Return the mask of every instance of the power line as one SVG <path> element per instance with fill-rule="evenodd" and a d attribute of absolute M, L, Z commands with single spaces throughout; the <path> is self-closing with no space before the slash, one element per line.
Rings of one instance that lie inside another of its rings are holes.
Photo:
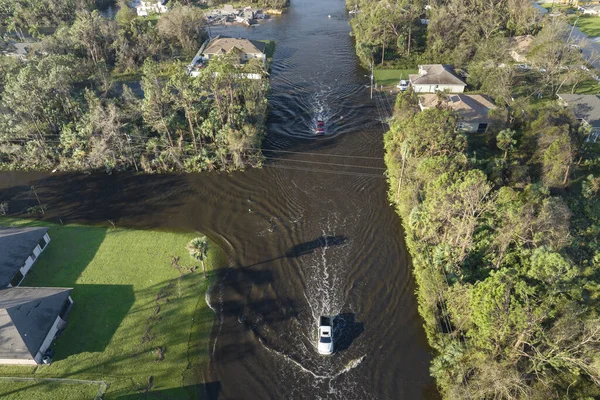
<path fill-rule="evenodd" d="M 268 168 L 284 169 L 291 170 L 320 173 L 327 173 L 354 176 L 370 177 L 373 178 L 386 179 L 386 176 L 382 174 L 364 173 L 359 172 L 339 171 L 322 169 L 312 168 L 305 168 L 294 166 L 289 166 L 273 164 L 265 164 L 264 166 Z"/>
<path fill-rule="evenodd" d="M 288 159 L 275 158 L 271 157 L 265 157 L 268 159 L 277 161 L 292 162 L 298 162 L 303 163 L 314 164 L 334 166 L 339 166 L 353 168 L 360 168 L 380 170 L 385 171 L 387 168 L 379 167 L 365 166 L 345 164 L 334 163 L 320 162 L 304 160 Z"/>

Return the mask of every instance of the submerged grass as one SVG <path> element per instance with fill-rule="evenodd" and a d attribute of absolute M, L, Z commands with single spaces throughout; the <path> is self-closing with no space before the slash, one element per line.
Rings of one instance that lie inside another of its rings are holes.
<path fill-rule="evenodd" d="M 52 364 L 33 367 L 1 366 L 0 376 L 56 377 L 107 381 L 108 388 L 105 398 L 134 398 L 143 393 L 167 391 L 177 398 L 198 398 L 203 391 L 197 389 L 203 385 L 202 371 L 209 358 L 208 349 L 214 315 L 204 300 L 209 282 L 202 277 L 201 269 L 182 275 L 171 265 L 171 257 L 180 257 L 180 264 L 186 267 L 198 264 L 191 260 L 185 249 L 186 244 L 198 234 L 106 228 L 72 225 L 61 226 L 48 223 L 0 218 L 0 225 L 36 225 L 49 226 L 51 241 L 23 282 L 21 286 L 50 286 L 73 287 L 72 297 L 74 302 L 64 334 L 55 341 L 56 358 Z M 33 398 L 38 398 L 35 391 L 47 385 L 19 385 L 19 390 L 6 394 L 1 398 L 19 398 L 24 393 Z M 207 269 L 216 268 L 224 257 L 217 245 L 211 245 Z"/>

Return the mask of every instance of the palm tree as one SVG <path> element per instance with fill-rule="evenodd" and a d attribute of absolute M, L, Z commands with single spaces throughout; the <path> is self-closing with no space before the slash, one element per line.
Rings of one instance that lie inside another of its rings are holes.
<path fill-rule="evenodd" d="M 208 240 L 206 236 L 203 236 L 192 239 L 185 248 L 189 251 L 190 256 L 194 259 L 200 261 L 202 265 L 204 278 L 206 279 L 205 258 L 206 260 L 208 254 L 209 246 Z"/>

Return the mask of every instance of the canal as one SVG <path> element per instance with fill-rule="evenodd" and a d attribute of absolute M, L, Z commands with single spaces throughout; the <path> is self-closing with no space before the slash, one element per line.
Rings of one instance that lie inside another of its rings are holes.
<path fill-rule="evenodd" d="M 377 92 L 373 101 L 369 99 L 367 71 L 359 67 L 354 52 L 344 0 L 294 0 L 288 13 L 254 28 L 232 27 L 211 27 L 211 33 L 277 41 L 271 75 L 270 114 L 265 144 L 266 166 L 260 169 L 231 173 L 184 174 L 180 175 L 0 173 L 0 201 L 8 201 L 12 212 L 37 204 L 31 186 L 47 210 L 44 218 L 65 223 L 110 224 L 126 227 L 204 232 L 229 254 L 229 266 L 219 271 L 207 299 L 215 314 L 210 351 L 211 359 L 203 380 L 217 383 L 219 399 L 427 399 L 439 397 L 429 373 L 430 352 L 417 310 L 415 289 L 400 221 L 387 200 L 382 138 L 385 128 L 382 122 L 391 109 L 391 100 Z M 315 349 L 318 315 L 339 315 L 335 333 L 337 349 L 333 356 L 320 356 Z M 313 135 L 317 118 L 325 119 L 328 133 L 321 138 Z"/>

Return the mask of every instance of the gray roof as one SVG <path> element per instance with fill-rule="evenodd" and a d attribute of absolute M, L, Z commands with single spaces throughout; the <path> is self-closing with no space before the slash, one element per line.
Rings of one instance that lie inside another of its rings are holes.
<path fill-rule="evenodd" d="M 572 109 L 577 118 L 582 119 L 594 128 L 600 128 L 600 96 L 596 95 L 565 94 L 559 94 L 558 97 L 562 100 L 567 103 L 568 107 Z"/>
<path fill-rule="evenodd" d="M 3 228 L 0 227 L 0 287 L 6 287 L 16 273 L 24 264 L 28 257 L 33 251 L 38 244 L 40 240 L 48 231 L 48 227 L 33 227 Z"/>
<path fill-rule="evenodd" d="M 447 96 L 444 105 L 451 108 L 459 113 L 462 121 L 468 122 L 485 123 L 490 123 L 489 111 L 496 108 L 489 97 L 482 95 L 477 95 L 453 94 Z M 420 103 L 423 108 L 437 107 L 439 101 L 439 96 L 436 94 L 426 94 L 420 96 Z"/>
<path fill-rule="evenodd" d="M 436 85 L 440 84 L 445 85 L 457 85 L 466 86 L 466 84 L 452 72 L 452 67 L 440 64 L 432 64 L 430 65 L 420 65 L 419 68 L 425 70 L 427 74 L 413 74 L 409 75 L 409 79 L 413 85 Z"/>
<path fill-rule="evenodd" d="M 60 312 L 72 289 L 68 288 L 46 288 L 17 287 L 13 288 L 0 289 L 0 359 L 33 359 L 37 353 Z"/>

